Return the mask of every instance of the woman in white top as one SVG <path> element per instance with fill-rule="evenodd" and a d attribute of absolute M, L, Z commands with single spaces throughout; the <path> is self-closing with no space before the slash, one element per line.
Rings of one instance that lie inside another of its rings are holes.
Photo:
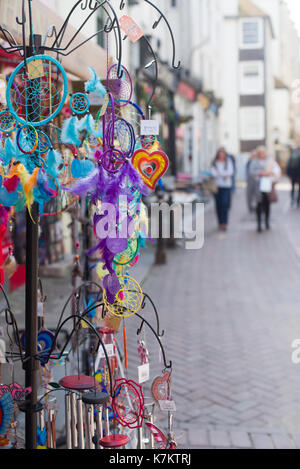
<path fill-rule="evenodd" d="M 266 149 L 265 147 L 259 147 L 257 150 L 257 158 L 251 161 L 249 168 L 249 176 L 253 181 L 254 198 L 256 199 L 257 231 L 261 234 L 262 230 L 261 220 L 263 213 L 265 217 L 265 225 L 267 230 L 271 229 L 269 221 L 270 217 L 270 207 L 271 201 L 270 196 L 272 192 L 272 187 L 279 179 L 281 175 L 281 171 L 280 167 L 276 161 L 270 158 L 267 158 Z"/>
<path fill-rule="evenodd" d="M 218 190 L 215 195 L 216 209 L 217 217 L 219 225 L 219 229 L 223 231 L 227 229 L 229 210 L 230 210 L 232 189 L 234 172 L 234 168 L 232 160 L 227 154 L 225 150 L 222 148 L 218 150 L 218 151 L 212 165 L 211 172 L 212 175 L 215 180 Z"/>

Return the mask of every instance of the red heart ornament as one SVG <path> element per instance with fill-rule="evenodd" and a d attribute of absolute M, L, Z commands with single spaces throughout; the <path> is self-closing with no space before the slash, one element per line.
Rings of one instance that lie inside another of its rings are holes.
<path fill-rule="evenodd" d="M 154 190 L 157 183 L 160 178 L 164 175 L 168 168 L 169 164 L 169 160 L 167 156 L 164 152 L 158 150 L 151 153 L 144 149 L 140 149 L 135 151 L 132 157 L 132 163 L 134 167 L 140 174 L 144 182 L 150 189 Z"/>
<path fill-rule="evenodd" d="M 157 401 L 162 400 L 166 400 L 168 397 L 170 393 L 171 380 L 171 376 L 169 372 L 167 372 L 162 375 L 164 376 L 159 376 L 154 379 L 152 383 L 151 390 L 153 396 Z"/>

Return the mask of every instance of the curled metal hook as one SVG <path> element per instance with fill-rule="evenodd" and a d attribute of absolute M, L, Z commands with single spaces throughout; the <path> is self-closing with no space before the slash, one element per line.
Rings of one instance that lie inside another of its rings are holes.
<path fill-rule="evenodd" d="M 16 20 L 17 24 L 21 25 L 25 25 L 26 21 L 25 6 L 25 0 L 22 0 L 22 20 L 19 20 L 19 18 L 17 15 Z"/>
<path fill-rule="evenodd" d="M 81 8 L 83 11 L 87 8 L 88 4 L 88 0 L 85 0 L 85 4 L 81 3 Z"/>
<path fill-rule="evenodd" d="M 121 0 L 119 7 L 120 10 L 123 10 L 125 6 L 125 0 Z"/>
<path fill-rule="evenodd" d="M 137 313 L 136 312 L 134 316 L 135 316 L 139 317 L 149 328 L 152 332 L 156 338 L 158 342 L 161 349 L 162 355 L 163 360 L 165 368 L 168 369 L 172 368 L 172 361 L 169 361 L 169 363 L 166 362 L 165 350 L 158 335 L 154 329 L 148 321 L 139 314 Z"/>
<path fill-rule="evenodd" d="M 146 0 L 144 1 L 153 7 L 153 8 L 157 10 L 160 15 L 159 19 L 153 24 L 152 28 L 155 29 L 159 24 L 162 19 L 164 20 L 170 33 L 173 51 L 172 62 L 172 68 L 176 70 L 180 68 L 181 63 L 179 60 L 176 66 L 175 63 L 176 51 L 176 47 L 172 29 L 166 17 L 157 6 L 153 4 L 150 0 Z"/>

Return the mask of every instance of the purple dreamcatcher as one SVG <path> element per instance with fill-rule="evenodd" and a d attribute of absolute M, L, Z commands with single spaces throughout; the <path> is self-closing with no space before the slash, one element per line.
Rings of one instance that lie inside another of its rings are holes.
<path fill-rule="evenodd" d="M 118 103 L 120 107 L 126 106 L 129 102 L 132 96 L 132 92 L 133 90 L 132 85 L 132 81 L 129 73 L 127 69 L 123 66 L 121 66 L 121 78 L 118 77 L 118 65 L 116 64 L 109 68 L 107 75 L 107 87 L 108 91 L 112 94 L 114 98 Z"/>

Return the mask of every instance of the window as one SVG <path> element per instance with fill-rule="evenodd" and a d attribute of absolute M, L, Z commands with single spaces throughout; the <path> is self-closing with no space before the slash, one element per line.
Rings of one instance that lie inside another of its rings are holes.
<path fill-rule="evenodd" d="M 240 62 L 240 95 L 260 95 L 264 93 L 264 66 L 262 61 L 249 61 L 245 62 Z"/>
<path fill-rule="evenodd" d="M 265 137 L 265 111 L 264 107 L 255 106 L 253 107 L 242 107 L 240 110 L 240 139 L 245 141 L 252 140 L 263 140 Z"/>
<path fill-rule="evenodd" d="M 246 18 L 248 19 L 244 19 L 240 20 L 240 49 L 255 49 L 263 47 L 263 20 L 260 18 L 254 19 Z"/>

